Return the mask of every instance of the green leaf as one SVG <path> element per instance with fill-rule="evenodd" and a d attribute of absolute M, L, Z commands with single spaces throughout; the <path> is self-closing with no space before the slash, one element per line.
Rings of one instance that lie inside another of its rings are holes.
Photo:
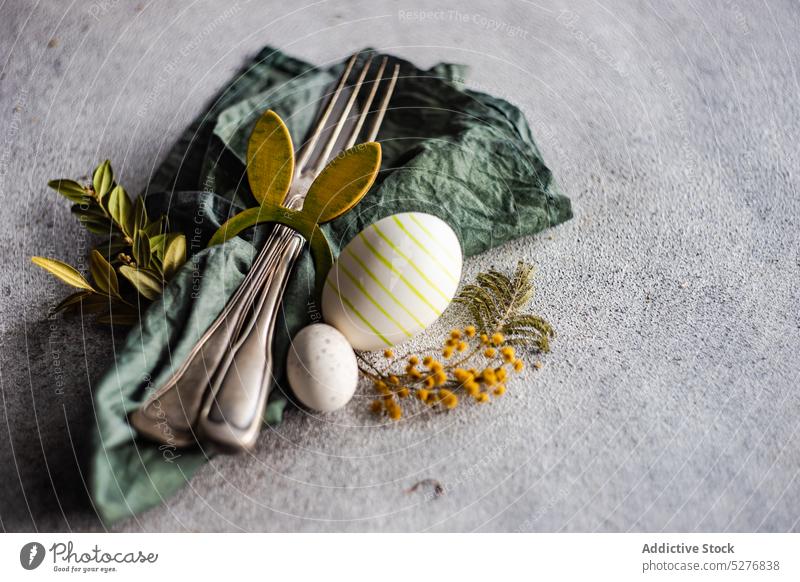
<path fill-rule="evenodd" d="M 149 223 L 149 219 L 142 197 L 137 197 L 134 206 L 134 232 L 145 229 Z"/>
<path fill-rule="evenodd" d="M 514 273 L 511 277 L 494 270 L 479 274 L 476 278 L 476 284 L 465 285 L 454 301 L 466 306 L 481 332 L 492 332 L 502 330 L 510 332 L 517 330 L 525 337 L 517 338 L 521 341 L 532 335 L 533 342 L 538 342 L 549 325 L 538 317 L 519 313 L 529 302 L 534 292 L 533 278 L 534 270 L 533 266 L 520 261 Z"/>
<path fill-rule="evenodd" d="M 137 269 L 127 265 L 120 266 L 120 272 L 136 289 L 138 293 L 147 299 L 153 300 L 159 297 L 163 290 L 162 283 L 156 276 L 147 270 Z"/>
<path fill-rule="evenodd" d="M 102 294 L 94 294 L 83 299 L 79 305 L 81 312 L 85 314 L 92 314 L 108 312 L 114 300 L 112 297 Z"/>
<path fill-rule="evenodd" d="M 99 201 L 102 201 L 110 190 L 113 182 L 113 172 L 109 160 L 106 160 L 96 168 L 93 174 L 93 186 L 96 196 Z"/>
<path fill-rule="evenodd" d="M 113 189 L 110 194 L 108 206 L 109 213 L 114 221 L 119 224 L 123 232 L 129 237 L 133 236 L 135 224 L 133 207 L 127 194 L 122 186 L 117 185 Z"/>
<path fill-rule="evenodd" d="M 149 266 L 151 258 L 150 248 L 150 242 L 149 238 L 145 232 L 140 230 L 135 233 L 133 245 L 133 252 L 134 258 L 138 266 L 145 268 Z"/>
<path fill-rule="evenodd" d="M 94 204 L 76 204 L 70 207 L 71 212 L 79 218 L 84 217 L 93 220 L 101 221 L 105 223 L 111 224 L 107 216 L 103 210 Z"/>
<path fill-rule="evenodd" d="M 533 280 L 534 270 L 533 266 L 520 261 L 514 273 L 511 277 L 494 270 L 479 274 L 476 278 L 476 284 L 466 285 L 454 300 L 467 308 L 476 325 L 482 333 L 501 332 L 505 337 L 505 345 L 526 347 L 539 352 L 548 352 L 550 348 L 550 338 L 556 336 L 552 326 L 545 320 L 537 315 L 521 312 L 533 296 L 534 290 Z"/>
<path fill-rule="evenodd" d="M 533 330 L 543 335 L 554 335 L 554 331 L 552 327 L 547 321 L 540 317 L 529 314 L 524 314 L 509 318 L 508 322 L 504 325 L 504 331 L 508 333 L 524 333 Z"/>
<path fill-rule="evenodd" d="M 53 308 L 53 313 L 57 313 L 79 304 L 83 300 L 93 294 L 93 291 L 79 291 L 69 295 Z"/>
<path fill-rule="evenodd" d="M 69 265 L 60 261 L 43 257 L 34 256 L 31 260 L 36 265 L 46 270 L 64 282 L 74 287 L 90 291 L 95 291 L 90 283 L 75 269 Z"/>
<path fill-rule="evenodd" d="M 253 195 L 260 204 L 281 205 L 291 185 L 294 171 L 294 153 L 291 137 L 286 126 L 277 114 L 269 109 L 259 118 L 249 138 L 247 153 L 247 176 Z"/>
<path fill-rule="evenodd" d="M 115 297 L 120 297 L 118 279 L 115 271 L 111 264 L 106 260 L 100 252 L 96 250 L 92 250 L 90 254 L 90 269 L 93 280 L 99 289 L 104 292 Z"/>
<path fill-rule="evenodd" d="M 75 300 L 65 307 L 65 313 L 81 313 L 84 315 L 103 313 L 108 313 L 110 308 L 114 305 L 117 300 L 107 295 L 87 292 L 81 292 L 87 294 L 79 300 Z M 125 305 L 121 303 L 117 305 Z"/>
<path fill-rule="evenodd" d="M 514 297 L 514 289 L 513 282 L 506 276 L 494 271 L 479 274 L 476 279 L 479 285 L 492 290 L 493 294 L 497 301 L 504 304 L 509 302 Z"/>
<path fill-rule="evenodd" d="M 85 204 L 92 199 L 87 193 L 84 187 L 76 181 L 63 179 L 49 181 L 47 185 L 69 200 L 77 204 Z"/>
<path fill-rule="evenodd" d="M 177 233 L 166 233 L 150 237 L 151 255 L 151 262 L 157 257 L 163 263 L 166 250 L 169 246 L 176 238 L 185 236 L 183 234 Z"/>
<path fill-rule="evenodd" d="M 163 261 L 163 271 L 166 279 L 170 279 L 186 261 L 186 239 L 184 235 L 179 235 L 172 240 L 166 248 Z"/>
<path fill-rule="evenodd" d="M 153 271 L 160 277 L 164 280 L 163 264 L 162 259 L 155 255 L 151 253 L 151 257 L 149 269 Z"/>
<path fill-rule="evenodd" d="M 318 224 L 328 222 L 345 213 L 358 203 L 372 185 L 377 177 L 381 161 L 381 146 L 375 142 L 367 142 L 355 146 L 342 153 L 329 163 L 311 185 L 305 198 L 303 212 Z"/>
<path fill-rule="evenodd" d="M 80 216 L 79 219 L 81 225 L 87 230 L 95 234 L 108 236 L 108 235 L 113 234 L 113 226 L 110 220 L 107 219 L 103 220 L 97 218 L 85 216 Z"/>
<path fill-rule="evenodd" d="M 165 216 L 161 216 L 160 218 L 152 222 L 143 228 L 146 234 L 150 237 L 165 233 L 167 229 L 167 221 Z"/>
<path fill-rule="evenodd" d="M 168 238 L 174 235 L 164 234 L 159 234 L 149 237 L 150 243 L 151 255 L 163 258 L 164 254 L 165 246 L 168 242 Z"/>

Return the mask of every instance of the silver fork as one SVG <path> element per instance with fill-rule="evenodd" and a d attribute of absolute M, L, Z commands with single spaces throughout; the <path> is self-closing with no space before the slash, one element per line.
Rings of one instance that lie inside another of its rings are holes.
<path fill-rule="evenodd" d="M 224 449 L 235 451 L 251 448 L 255 444 L 272 379 L 272 340 L 281 300 L 291 270 L 304 245 L 302 237 L 287 227 L 276 226 L 242 283 L 223 311 L 196 344 L 180 368 L 131 415 L 131 423 L 141 433 L 160 442 L 177 446 L 188 446 L 200 440 L 212 442 Z M 347 64 L 328 103 L 298 158 L 293 185 L 285 205 L 295 209 L 301 207 L 305 197 L 305 188 L 323 169 L 350 118 L 350 113 L 363 86 L 372 61 L 371 55 L 359 73 L 341 112 L 331 128 L 326 125 L 337 106 L 341 105 L 348 78 L 359 55 L 353 55 Z M 372 104 L 384 79 L 388 58 L 383 58 L 363 106 L 342 149 L 347 149 L 355 144 L 369 115 Z M 374 115 L 366 140 L 375 141 L 399 75 L 399 66 L 395 65 Z M 328 128 L 329 134 L 322 145 L 318 142 Z"/>

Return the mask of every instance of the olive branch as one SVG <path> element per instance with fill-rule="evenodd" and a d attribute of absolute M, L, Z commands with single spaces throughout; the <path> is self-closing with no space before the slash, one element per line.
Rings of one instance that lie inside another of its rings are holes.
<path fill-rule="evenodd" d="M 404 400 L 412 396 L 429 407 L 442 410 L 455 408 L 466 397 L 485 403 L 504 394 L 512 373 L 523 371 L 525 356 L 548 352 L 551 338 L 556 335 L 552 327 L 545 319 L 526 311 L 534 292 L 534 266 L 520 261 L 511 276 L 494 270 L 480 273 L 473 284 L 465 285 L 453 301 L 466 308 L 470 317 L 470 325 L 452 330 L 439 349 L 397 356 L 391 348 L 384 351 L 385 364 L 372 363 L 359 353 L 360 373 L 372 382 L 378 397 L 370 403 L 372 412 L 397 420 L 403 416 Z M 538 370 L 543 365 L 537 359 L 532 366 Z M 519 354 L 515 347 L 525 348 Z"/>

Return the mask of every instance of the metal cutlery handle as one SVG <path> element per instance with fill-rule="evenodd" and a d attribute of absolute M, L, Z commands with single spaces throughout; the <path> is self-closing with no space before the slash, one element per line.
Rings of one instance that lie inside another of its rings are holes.
<path fill-rule="evenodd" d="M 258 435 L 272 379 L 273 360 L 272 347 L 275 324 L 278 318 L 282 298 L 292 268 L 304 245 L 304 238 L 285 227 L 278 228 L 291 236 L 281 253 L 276 266 L 262 290 L 262 296 L 254 305 L 251 320 L 241 333 L 224 362 L 218 368 L 199 415 L 197 427 L 201 437 L 214 442 L 223 448 L 238 450 L 252 448 Z"/>
<path fill-rule="evenodd" d="M 227 305 L 195 345 L 183 363 L 131 416 L 130 422 L 142 434 L 159 441 L 170 441 L 177 446 L 187 446 L 197 442 L 193 430 L 209 380 L 225 357 L 240 331 L 244 322 L 277 259 L 276 253 L 280 240 L 272 235 L 256 258 L 252 267 Z"/>

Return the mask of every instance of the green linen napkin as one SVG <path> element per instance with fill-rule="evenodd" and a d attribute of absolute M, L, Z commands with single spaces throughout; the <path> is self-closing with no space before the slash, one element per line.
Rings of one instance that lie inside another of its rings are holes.
<path fill-rule="evenodd" d="M 214 452 L 200 447 L 184 450 L 140 440 L 126 421 L 128 415 L 179 366 L 195 342 L 218 315 L 244 277 L 270 226 L 261 226 L 219 247 L 204 249 L 212 233 L 232 213 L 254 203 L 245 179 L 245 149 L 252 126 L 263 111 L 271 108 L 284 119 L 297 145 L 309 130 L 325 89 L 335 80 L 343 65 L 320 69 L 265 47 L 185 132 L 150 181 L 144 196 L 151 215 L 168 213 L 172 228 L 184 231 L 189 243 L 190 259 L 130 333 L 114 364 L 94 390 L 97 428 L 92 459 L 91 492 L 96 509 L 107 524 L 146 510 L 176 492 Z M 559 193 L 519 109 L 501 99 L 463 88 L 464 67 L 442 64 L 424 72 L 407 62 L 393 58 L 401 67 L 400 78 L 379 138 L 383 149 L 381 174 L 372 189 L 354 210 L 323 228 L 335 254 L 364 227 L 395 212 L 420 211 L 437 215 L 454 227 L 467 257 L 517 237 L 532 234 L 571 218 L 570 200 Z M 290 394 L 280 382 L 290 338 L 311 320 L 316 308 L 312 294 L 315 273 L 307 251 L 303 251 L 288 285 L 275 338 L 275 381 L 264 421 L 278 424 Z"/>

